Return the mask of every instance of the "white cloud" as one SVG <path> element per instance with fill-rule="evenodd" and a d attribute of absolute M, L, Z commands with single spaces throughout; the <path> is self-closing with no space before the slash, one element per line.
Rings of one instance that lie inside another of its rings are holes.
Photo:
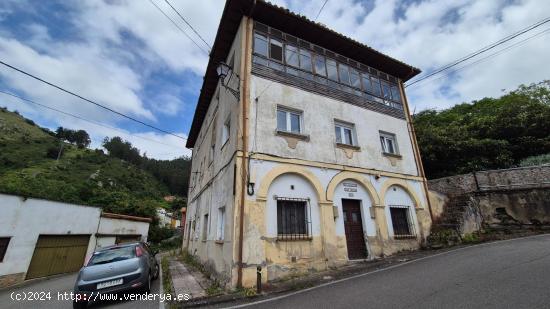
<path fill-rule="evenodd" d="M 545 18 L 550 9 L 550 2 L 531 0 L 514 1 L 494 0 L 476 1 L 472 0 L 450 1 L 435 1 L 431 0 L 403 2 L 392 0 L 378 0 L 371 3 L 348 0 L 328 2 L 319 19 L 323 23 L 339 32 L 352 37 L 389 55 L 417 67 L 427 72 L 447 64 L 478 49 Z M 546 63 L 550 48 L 547 36 L 541 36 L 483 62 L 464 69 L 449 77 L 412 86 L 407 89 L 410 105 L 418 111 L 425 108 L 445 108 L 455 104 L 488 96 L 499 96 L 503 89 L 512 90 L 522 83 L 528 84 L 550 78 L 550 67 Z M 317 12 L 311 5 L 295 0 L 288 5 L 296 10 L 303 8 L 309 18 L 314 18 Z M 510 43 L 511 44 L 529 36 L 525 35 Z M 319 9 L 323 1 L 315 1 Z M 548 24 L 538 30 L 548 29 Z"/>
<path fill-rule="evenodd" d="M 184 102 L 182 94 L 198 94 L 208 57 L 181 33 L 148 1 L 107 1 L 87 0 L 67 3 L 72 9 L 66 18 L 73 27 L 74 38 L 52 38 L 48 24 L 28 23 L 25 29 L 29 36 L 23 36 L 7 26 L 0 29 L 0 58 L 4 60 L 117 110 L 155 124 L 157 119 L 164 116 L 174 117 L 192 112 L 193 102 Z M 365 2 L 353 0 L 330 1 L 326 5 L 318 21 L 335 30 L 426 71 L 437 68 L 546 17 L 550 9 L 550 2 L 533 0 L 508 1 L 504 0 L 416 1 L 378 0 Z M 530 83 L 550 78 L 550 67 L 545 63 L 550 49 L 548 35 L 539 37 L 479 64 L 465 68 L 448 77 L 436 79 L 407 88 L 410 104 L 418 111 L 425 108 L 445 108 L 461 102 L 501 94 L 503 89 L 510 90 L 522 83 Z M 5 68 L 0 68 L 0 80 L 7 86 L 37 101 L 117 128 L 117 130 L 102 128 L 51 112 L 24 105 L 2 97 L 2 104 L 35 115 L 46 123 L 76 128 L 80 126 L 92 133 L 96 146 L 104 136 L 121 135 L 121 118 Z M 203 1 L 171 0 L 171 2 L 205 38 L 208 42 L 212 43 L 217 30 L 224 2 L 216 0 Z M 129 140 L 152 157 L 166 158 L 189 152 L 128 135 L 122 137 Z M 272 1 L 313 19 L 325 1 L 276 0 Z M 187 79 L 176 87 L 168 86 L 154 93 L 143 90 L 158 81 L 152 80 L 157 72 L 196 76 Z M 0 23 L 16 10 L 26 10 L 26 14 L 38 14 L 34 6 L 18 1 L 11 0 L 0 3 Z M 174 137 L 148 131 L 143 137 L 178 147 L 184 143 Z M 153 0 L 199 43 L 200 41 L 168 6 L 161 0 Z M 538 30 L 548 29 L 549 23 Z"/>

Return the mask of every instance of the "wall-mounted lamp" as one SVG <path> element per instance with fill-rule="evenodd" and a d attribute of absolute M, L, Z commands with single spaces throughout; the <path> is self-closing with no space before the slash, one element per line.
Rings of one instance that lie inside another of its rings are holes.
<path fill-rule="evenodd" d="M 238 89 L 237 90 L 233 89 L 229 86 L 229 83 L 233 77 L 235 75 L 238 81 L 237 84 L 240 84 L 240 80 L 238 75 L 234 73 L 234 72 L 231 67 L 227 64 L 221 61 L 216 69 L 217 74 L 221 81 L 221 85 L 226 89 L 229 91 L 239 100 L 240 96 L 240 93 Z M 225 80 L 228 75 L 229 79 L 226 83 Z"/>

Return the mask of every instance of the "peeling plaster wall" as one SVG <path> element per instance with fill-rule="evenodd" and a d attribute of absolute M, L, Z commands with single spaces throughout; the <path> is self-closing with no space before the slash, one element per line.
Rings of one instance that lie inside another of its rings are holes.
<path fill-rule="evenodd" d="M 245 265 L 243 283 L 255 284 L 255 266 L 262 266 L 264 270 L 263 280 L 270 281 L 283 277 L 343 264 L 348 261 L 346 241 L 342 216 L 342 198 L 361 200 L 363 227 L 370 258 L 374 258 L 393 254 L 399 251 L 419 248 L 422 237 L 428 234 L 431 223 L 421 182 L 417 180 L 406 180 L 363 173 L 353 173 L 354 177 L 358 177 L 372 188 L 374 196 L 357 180 L 344 177 L 335 185 L 332 200 L 326 200 L 331 193 L 327 191 L 338 174 L 347 173 L 341 170 L 260 160 L 251 160 L 251 170 L 253 175 L 255 194 L 247 197 L 245 225 L 244 258 Z M 301 198 L 310 198 L 313 217 L 313 240 L 289 241 L 277 240 L 277 222 L 276 203 L 274 196 Z M 416 228 L 417 238 L 409 239 L 394 239 L 388 205 L 392 204 L 411 206 L 411 217 Z M 344 191 L 343 182 L 356 184 L 356 192 Z M 417 197 L 418 203 L 400 186 L 404 186 Z M 269 176 L 275 171 L 283 173 L 270 181 Z M 304 172 L 316 182 L 316 187 L 306 178 Z M 378 206 L 374 208 L 373 199 L 382 200 Z M 334 217 L 333 206 L 337 207 L 338 217 Z M 389 183 L 399 183 L 399 186 L 388 186 Z M 264 187 L 268 188 L 264 196 L 262 191 Z M 385 189 L 386 196 L 380 196 Z M 317 199 L 319 193 L 323 200 Z"/>
<path fill-rule="evenodd" d="M 412 175 L 418 175 L 406 121 L 340 101 L 252 75 L 251 88 L 251 100 L 252 104 L 249 125 L 251 129 L 250 136 L 251 141 L 249 150 L 253 152 L 265 153 L 288 158 L 298 158 L 306 160 L 355 166 Z M 290 148 L 285 138 L 275 134 L 277 105 L 283 106 L 303 111 L 303 134 L 309 135 L 309 141 L 298 141 L 295 149 Z M 334 119 L 354 124 L 360 151 L 354 152 L 352 158 L 348 158 L 344 149 L 337 148 L 334 131 Z M 395 134 L 401 158 L 383 156 L 379 138 L 379 130 Z"/>
<path fill-rule="evenodd" d="M 213 97 L 192 152 L 192 160 L 187 214 L 183 242 L 183 246 L 189 253 L 194 254 L 223 282 L 230 283 L 234 270 L 235 253 L 234 249 L 235 225 L 235 197 L 233 193 L 236 161 L 236 152 L 240 144 L 240 102 L 228 91 L 219 85 L 217 91 L 219 98 Z M 230 63 L 233 56 L 235 72 L 240 75 L 240 70 L 242 63 L 242 46 L 244 23 L 243 19 L 225 63 Z M 218 211 L 219 207 L 225 207 L 224 241 L 216 241 L 217 232 Z M 229 139 L 224 143 L 223 139 L 223 128 L 228 118 L 230 123 Z M 238 80 L 235 76 L 226 80 L 233 89 L 239 89 Z M 205 240 L 202 239 L 202 232 L 205 224 L 204 219 L 204 214 L 208 214 L 207 230 L 208 234 Z M 210 149 L 212 144 L 215 145 L 213 158 Z"/>

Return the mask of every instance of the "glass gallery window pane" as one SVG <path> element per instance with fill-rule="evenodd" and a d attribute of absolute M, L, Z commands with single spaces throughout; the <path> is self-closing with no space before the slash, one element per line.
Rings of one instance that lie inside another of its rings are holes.
<path fill-rule="evenodd" d="M 291 128 L 291 132 L 299 133 L 300 131 L 300 115 L 298 114 L 291 113 L 290 116 Z"/>
<path fill-rule="evenodd" d="M 287 113 L 284 111 L 279 110 L 278 112 L 277 110 L 277 130 L 282 131 L 287 131 L 286 116 Z"/>
<path fill-rule="evenodd" d="M 340 82 L 344 84 L 349 85 L 350 83 L 349 71 L 349 67 L 345 65 L 341 64 L 338 64 L 339 70 Z"/>
<path fill-rule="evenodd" d="M 337 143 L 342 143 L 341 132 L 341 127 L 337 126 L 335 126 L 335 130 L 336 140 Z"/>
<path fill-rule="evenodd" d="M 274 59 L 275 60 L 282 61 L 283 59 L 283 46 L 281 42 L 275 39 L 271 38 L 270 41 L 270 58 Z"/>
<path fill-rule="evenodd" d="M 371 76 L 372 93 L 373 93 L 378 96 L 382 95 L 381 94 L 380 85 L 380 81 L 378 78 L 374 77 Z"/>
<path fill-rule="evenodd" d="M 397 102 L 401 102 L 400 92 L 398 87 L 393 85 L 391 87 L 392 99 Z"/>
<path fill-rule="evenodd" d="M 357 88 L 361 89 L 361 83 L 360 79 L 359 74 L 355 69 L 350 69 L 351 86 Z"/>
<path fill-rule="evenodd" d="M 264 55 L 262 56 L 268 57 L 268 53 L 267 38 L 259 33 L 255 33 L 254 38 L 254 52 L 257 54 Z"/>
<path fill-rule="evenodd" d="M 330 59 L 327 59 L 326 62 L 327 71 L 328 75 L 328 78 L 334 81 L 338 81 L 338 79 L 337 66 L 335 61 Z"/>
<path fill-rule="evenodd" d="M 287 65 L 298 67 L 299 59 L 298 60 L 297 48 L 291 45 L 288 45 L 288 43 L 285 47 L 285 60 Z"/>
<path fill-rule="evenodd" d="M 363 86 L 363 90 L 365 91 L 372 92 L 372 88 L 370 79 L 368 74 L 361 74 L 361 77 Z"/>
<path fill-rule="evenodd" d="M 323 56 L 315 55 L 315 73 L 322 76 L 326 76 L 325 58 Z"/>
<path fill-rule="evenodd" d="M 309 51 L 302 49 L 300 49 L 300 68 L 306 71 L 312 72 L 312 63 L 311 54 Z"/>
<path fill-rule="evenodd" d="M 386 82 L 382 81 L 381 83 L 382 87 L 383 98 L 386 99 L 391 99 L 391 92 L 389 84 Z"/>

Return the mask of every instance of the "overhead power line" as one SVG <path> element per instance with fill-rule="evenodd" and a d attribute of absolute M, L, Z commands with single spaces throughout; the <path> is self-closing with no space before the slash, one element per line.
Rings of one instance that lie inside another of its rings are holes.
<path fill-rule="evenodd" d="M 325 0 L 322 6 L 318 12 L 314 20 L 315 21 L 317 20 L 324 8 L 328 1 L 329 0 Z"/>
<path fill-rule="evenodd" d="M 470 54 L 456 60 L 434 71 L 407 84 L 405 87 L 408 87 L 421 81 L 429 78 L 453 67 L 492 49 L 507 42 L 540 26 L 546 23 L 550 22 L 550 16 L 517 32 L 507 36 L 499 40 Z"/>
<path fill-rule="evenodd" d="M 160 12 L 178 29 L 195 45 L 202 51 L 209 56 L 209 52 L 202 47 L 183 29 L 169 16 L 152 0 L 148 1 Z"/>
<path fill-rule="evenodd" d="M 180 13 L 168 0 L 164 0 L 179 17 L 184 21 L 199 38 L 208 46 L 209 50 L 211 50 L 211 46 L 207 42 L 195 29 Z"/>
<path fill-rule="evenodd" d="M 51 110 L 83 121 L 102 127 L 117 131 L 126 135 L 131 136 L 160 144 L 182 150 L 183 148 L 161 142 L 157 140 L 126 132 L 115 127 L 109 126 L 100 122 L 95 121 L 73 114 L 54 108 L 20 96 L 6 91 L 0 90 L 0 94 L 1 93 L 14 97 L 25 102 L 34 104 L 43 108 Z"/>
<path fill-rule="evenodd" d="M 464 64 L 464 65 L 452 70 L 447 72 L 439 77 L 421 82 L 418 84 L 420 88 L 430 83 L 441 79 L 452 74 L 463 70 L 474 65 L 490 60 L 495 57 L 516 47 L 523 45 L 529 41 L 543 35 L 550 33 L 550 28 L 548 28 L 524 39 L 488 55 L 473 62 Z"/>
<path fill-rule="evenodd" d="M 1 60 L 0 59 L 0 64 L 1 64 L 18 72 L 48 85 L 80 99 L 113 113 L 140 124 L 161 132 L 174 136 L 183 140 L 187 140 L 186 138 L 176 134 L 168 131 L 149 124 L 125 114 L 112 109 L 95 101 L 86 98 L 74 92 L 68 90 L 62 87 L 47 81 L 23 70 L 13 66 Z"/>

